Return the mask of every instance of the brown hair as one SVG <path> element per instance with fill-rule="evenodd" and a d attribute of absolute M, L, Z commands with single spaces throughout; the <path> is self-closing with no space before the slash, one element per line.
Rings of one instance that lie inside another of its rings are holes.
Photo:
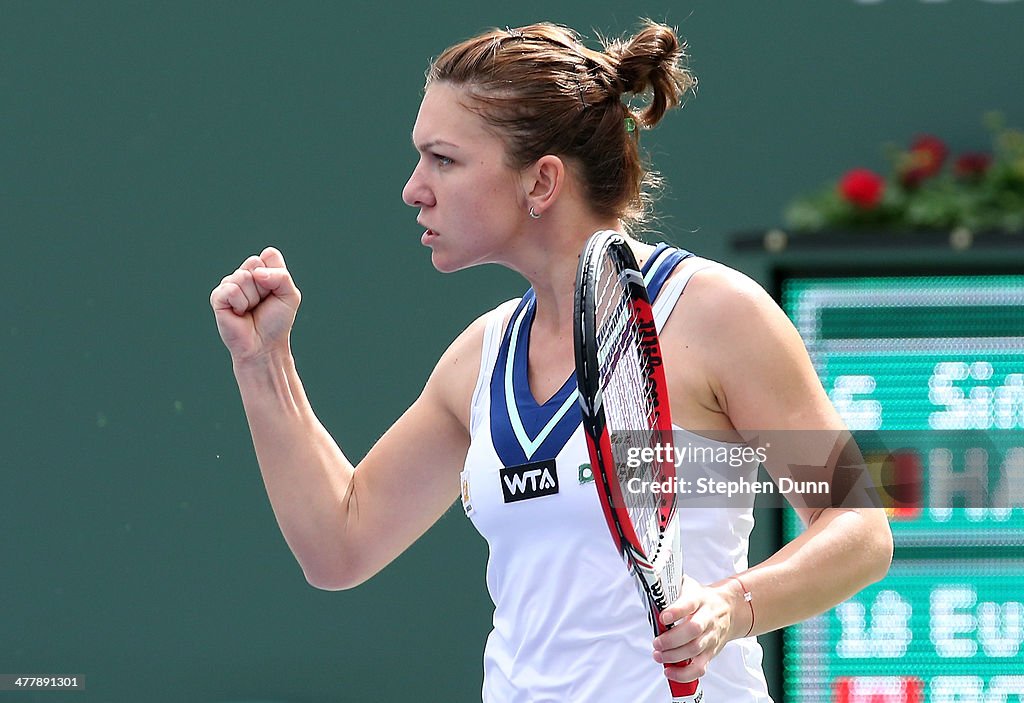
<path fill-rule="evenodd" d="M 593 209 L 601 216 L 616 217 L 631 225 L 642 223 L 649 211 L 650 189 L 660 184 L 657 174 L 645 166 L 639 150 L 639 129 L 654 127 L 670 107 L 679 105 L 686 92 L 696 87 L 696 78 L 684 67 L 685 47 L 672 28 L 648 21 L 635 36 L 627 40 L 602 41 L 603 53 L 586 48 L 575 30 L 545 22 L 515 29 L 495 29 L 452 46 L 433 61 L 427 73 L 427 88 L 434 82 L 444 82 L 467 89 L 471 104 L 466 106 L 480 114 L 505 142 L 510 167 L 523 168 L 549 153 L 570 159 L 576 166 Z M 637 112 L 622 101 L 625 93 L 650 97 L 645 107 Z"/>

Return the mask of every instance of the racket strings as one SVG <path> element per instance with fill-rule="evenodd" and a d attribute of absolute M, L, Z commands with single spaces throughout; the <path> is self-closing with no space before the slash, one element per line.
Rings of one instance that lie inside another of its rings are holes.
<path fill-rule="evenodd" d="M 643 333 L 633 310 L 629 294 L 619 281 L 613 265 L 609 262 L 602 262 L 597 290 L 595 324 L 602 399 L 624 506 L 629 514 L 644 554 L 653 561 L 658 551 L 663 533 L 661 505 L 664 498 L 649 485 L 658 479 L 658 473 L 652 463 L 637 460 L 645 449 L 654 450 L 662 439 L 661 433 L 656 430 L 657 402 L 648 379 L 651 371 L 649 358 L 642 350 Z"/>

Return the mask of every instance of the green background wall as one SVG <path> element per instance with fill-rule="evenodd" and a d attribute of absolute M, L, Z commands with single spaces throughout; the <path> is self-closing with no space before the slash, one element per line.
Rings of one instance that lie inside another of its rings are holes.
<path fill-rule="evenodd" d="M 449 44 L 486 27 L 549 20 L 619 35 L 643 15 L 677 24 L 690 43 L 700 94 L 643 140 L 671 187 L 661 202 L 661 236 L 765 278 L 761 261 L 729 253 L 730 232 L 777 225 L 785 201 L 855 165 L 885 168 L 880 144 L 932 131 L 958 150 L 985 148 L 982 112 L 1000 108 L 1017 127 L 1024 122 L 1023 2 L 801 1 L 581 2 L 445 3 L 205 2 L 0 2 L 0 176 L 2 435 L 0 462 L 0 673 L 70 673 L 87 677 L 85 694 L 0 694 L 0 701 L 231 701 L 260 698 L 294 702 L 479 699 L 481 652 L 491 613 L 483 579 L 486 549 L 458 509 L 367 586 L 331 594 L 310 588 L 281 538 L 261 484 L 236 389 L 207 304 L 209 290 L 245 256 L 272 242 L 283 249 L 305 296 L 293 343 L 317 413 L 352 457 L 359 457 L 412 399 L 449 340 L 479 313 L 523 289 L 516 276 L 491 268 L 444 276 L 434 273 L 400 190 L 416 158 L 409 141 L 427 60 Z M 755 549 L 762 555 L 775 537 L 762 529 Z M 368 263 L 353 269 L 354 251 Z"/>

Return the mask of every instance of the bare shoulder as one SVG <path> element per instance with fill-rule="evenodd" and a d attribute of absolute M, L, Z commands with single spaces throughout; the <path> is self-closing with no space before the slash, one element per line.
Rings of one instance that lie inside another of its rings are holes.
<path fill-rule="evenodd" d="M 675 336 L 684 333 L 690 338 L 698 334 L 704 343 L 719 341 L 734 345 L 746 338 L 751 346 L 756 346 L 755 333 L 771 330 L 778 333 L 790 327 L 788 319 L 763 287 L 744 273 L 720 263 L 706 259 L 695 257 L 682 262 L 672 276 L 691 276 L 663 334 Z"/>
<path fill-rule="evenodd" d="M 760 284 L 744 273 L 719 262 L 699 257 L 692 257 L 681 264 L 672 276 L 692 274 L 686 287 L 687 307 L 696 306 L 699 311 L 715 313 L 746 309 L 751 306 L 767 305 L 777 307 L 771 297 Z"/>
<path fill-rule="evenodd" d="M 686 261 L 674 275 L 692 275 L 663 332 L 663 339 L 670 345 L 685 344 L 691 355 L 691 368 L 696 368 L 714 396 L 717 408 L 726 414 L 735 428 L 779 426 L 800 427 L 834 426 L 836 419 L 811 363 L 802 340 L 790 320 L 762 286 L 745 274 L 722 264 L 701 259 Z"/>
<path fill-rule="evenodd" d="M 497 314 L 506 322 L 518 303 L 516 299 L 508 301 L 481 315 L 466 327 L 453 341 L 439 359 L 424 389 L 424 394 L 441 404 L 450 412 L 468 429 L 470 405 L 480 370 L 485 333 L 490 320 Z"/>

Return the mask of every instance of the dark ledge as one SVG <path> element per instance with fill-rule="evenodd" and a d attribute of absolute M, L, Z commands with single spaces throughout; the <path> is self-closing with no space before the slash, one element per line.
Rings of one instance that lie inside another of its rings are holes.
<path fill-rule="evenodd" d="M 796 233 L 779 228 L 756 231 L 738 232 L 731 237 L 731 245 L 734 250 L 748 252 L 760 251 L 774 253 L 786 252 L 892 248 L 907 248 L 935 251 L 962 251 L 980 249 L 1024 249 L 1024 234 L 995 231 L 974 232 L 965 228 L 957 228 L 951 231 L 925 230 L 904 231 L 862 230 L 829 230 Z"/>

